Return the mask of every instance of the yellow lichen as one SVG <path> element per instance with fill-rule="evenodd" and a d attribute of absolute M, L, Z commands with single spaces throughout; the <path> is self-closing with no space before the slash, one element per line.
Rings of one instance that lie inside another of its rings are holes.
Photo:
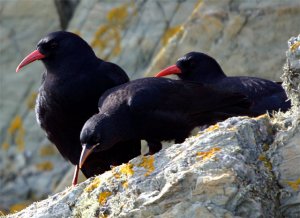
<path fill-rule="evenodd" d="M 101 192 L 99 196 L 98 200 L 101 205 L 103 205 L 107 202 L 107 198 L 112 195 L 112 193 L 108 191 L 104 191 L 106 192 Z"/>
<path fill-rule="evenodd" d="M 129 182 L 126 181 L 122 182 L 123 189 L 124 187 L 125 189 L 128 188 L 128 183 Z"/>
<path fill-rule="evenodd" d="M 96 177 L 91 184 L 88 185 L 84 190 L 84 191 L 89 192 L 90 192 L 97 188 L 101 183 L 101 182 L 100 178 Z"/>
<path fill-rule="evenodd" d="M 27 107 L 30 109 L 34 109 L 36 100 L 38 93 L 36 92 L 32 92 L 27 98 Z"/>
<path fill-rule="evenodd" d="M 106 16 L 109 23 L 116 24 L 122 24 L 127 21 L 126 20 L 128 16 L 128 9 L 126 5 L 122 5 L 122 6 L 114 8 L 107 12 L 107 16 Z"/>
<path fill-rule="evenodd" d="M 290 46 L 290 49 L 293 53 L 300 45 L 300 41 L 297 42 Z"/>
<path fill-rule="evenodd" d="M 182 31 L 183 31 L 182 25 L 177 25 L 172 27 L 171 27 L 165 31 L 165 32 L 162 37 L 162 44 L 165 45 L 169 42 L 170 39 L 178 33 Z"/>
<path fill-rule="evenodd" d="M 268 158 L 263 154 L 262 154 L 257 158 L 264 163 L 264 166 L 270 170 L 272 170 L 272 165 Z"/>
<path fill-rule="evenodd" d="M 197 156 L 201 157 L 204 161 L 205 160 L 214 156 L 216 152 L 220 151 L 222 149 L 220 148 L 216 147 L 209 150 L 210 151 L 201 152 L 197 152 Z"/>
<path fill-rule="evenodd" d="M 10 147 L 9 143 L 5 141 L 5 142 L 2 143 L 2 149 L 4 150 L 8 150 L 9 146 Z"/>
<path fill-rule="evenodd" d="M 133 164 L 129 163 L 128 164 L 124 164 L 120 166 L 120 173 L 124 174 L 128 176 L 132 176 L 134 173 L 133 168 Z"/>
<path fill-rule="evenodd" d="M 115 173 L 113 174 L 116 179 L 118 179 L 122 176 L 118 173 Z"/>
<path fill-rule="evenodd" d="M 15 140 L 16 146 L 17 144 L 17 149 L 19 152 L 23 152 L 25 148 L 25 144 L 24 140 L 25 136 L 25 131 L 23 127 L 21 126 L 19 129 L 19 130 L 16 135 Z"/>
<path fill-rule="evenodd" d="M 31 202 L 26 201 L 24 202 L 15 204 L 11 206 L 10 207 L 10 212 L 13 213 L 17 212 L 27 207 L 30 203 Z"/>
<path fill-rule="evenodd" d="M 152 155 L 150 156 L 143 156 L 142 159 L 141 163 L 137 166 L 142 167 L 143 167 L 148 171 L 145 174 L 145 176 L 149 176 L 154 170 L 154 156 Z"/>
<path fill-rule="evenodd" d="M 220 128 L 219 124 L 215 124 L 215 125 L 210 126 L 206 129 L 203 131 L 207 132 L 211 132 L 219 129 Z"/>
<path fill-rule="evenodd" d="M 94 37 L 91 43 L 91 46 L 95 48 L 98 48 L 98 55 L 102 55 L 104 50 L 111 45 L 112 48 L 111 55 L 116 56 L 121 53 L 121 36 L 119 30 L 116 28 L 114 28 L 109 25 L 102 25 L 104 26 L 100 26 L 96 32 Z"/>
<path fill-rule="evenodd" d="M 300 186 L 300 176 L 297 180 L 293 181 L 287 181 L 287 183 L 292 189 L 296 191 L 299 190 Z"/>
<path fill-rule="evenodd" d="M 21 117 L 18 115 L 17 114 L 11 122 L 7 131 L 8 131 L 9 134 L 13 134 L 23 126 Z"/>
<path fill-rule="evenodd" d="M 53 168 L 53 163 L 49 161 L 45 161 L 45 162 L 38 163 L 35 165 L 38 170 L 43 171 L 51 171 Z"/>
<path fill-rule="evenodd" d="M 51 156 L 57 154 L 57 152 L 54 146 L 55 145 L 49 144 L 47 145 L 46 145 L 40 148 L 39 153 L 39 155 L 43 157 L 46 156 Z"/>

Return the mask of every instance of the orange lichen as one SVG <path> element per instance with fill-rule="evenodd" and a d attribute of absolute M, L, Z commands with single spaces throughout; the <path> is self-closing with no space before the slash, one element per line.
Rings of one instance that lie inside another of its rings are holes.
<path fill-rule="evenodd" d="M 133 168 L 133 164 L 129 163 L 128 164 L 124 164 L 120 166 L 120 173 L 124 174 L 128 176 L 132 176 L 134 173 Z"/>
<path fill-rule="evenodd" d="M 31 203 L 27 201 L 24 202 L 15 204 L 11 206 L 10 207 L 10 212 L 13 213 L 20 211 L 25 208 Z"/>
<path fill-rule="evenodd" d="M 103 205 L 107 202 L 107 198 L 112 195 L 112 193 L 108 191 L 104 191 L 106 192 L 101 192 L 99 196 L 98 200 L 101 205 Z"/>
<path fill-rule="evenodd" d="M 209 150 L 210 151 L 201 152 L 197 152 L 197 156 L 198 156 L 200 157 L 204 160 L 208 159 L 214 156 L 216 152 L 220 151 L 222 149 L 220 148 L 216 147 Z"/>
<path fill-rule="evenodd" d="M 107 12 L 107 13 L 106 17 L 109 23 L 114 24 L 123 24 L 126 20 L 128 16 L 128 7 L 126 5 L 122 5 L 122 6 L 114 8 Z"/>
<path fill-rule="evenodd" d="M 17 150 L 20 152 L 24 151 L 25 147 L 25 143 L 24 141 L 25 135 L 25 131 L 23 127 L 21 126 L 19 129 L 19 130 L 16 135 L 15 140 L 15 142 L 17 146 Z"/>
<path fill-rule="evenodd" d="M 121 183 L 123 184 L 122 185 L 124 189 L 128 188 L 128 183 L 129 182 L 125 181 Z"/>
<path fill-rule="evenodd" d="M 7 131 L 8 131 L 9 134 L 13 134 L 23 126 L 21 117 L 18 115 L 17 114 L 11 122 Z"/>
<path fill-rule="evenodd" d="M 154 170 L 155 169 L 154 166 L 154 156 L 152 155 L 150 156 L 143 156 L 142 159 L 141 163 L 137 166 L 142 167 L 143 167 L 148 171 L 145 174 L 145 176 L 149 176 Z"/>
<path fill-rule="evenodd" d="M 84 191 L 89 192 L 93 191 L 95 189 L 100 186 L 101 182 L 100 178 L 96 177 L 91 184 L 88 185 L 84 190 Z"/>
<path fill-rule="evenodd" d="M 109 25 L 102 25 L 104 26 L 100 26 L 96 32 L 94 37 L 91 43 L 91 46 L 95 48 L 98 48 L 99 55 L 101 55 L 103 51 L 104 50 L 112 44 L 113 50 L 112 48 L 111 55 L 115 56 L 121 53 L 121 35 L 118 29 L 116 28 L 114 28 Z"/>
<path fill-rule="evenodd" d="M 180 32 L 184 31 L 183 30 L 182 25 L 177 25 L 172 27 L 171 27 L 165 31 L 165 32 L 162 37 L 162 44 L 165 45 L 168 43 L 171 38 Z"/>
<path fill-rule="evenodd" d="M 57 154 L 57 152 L 54 146 L 55 145 L 49 144 L 47 145 L 46 145 L 40 148 L 39 153 L 39 155 L 43 157 L 46 156 L 51 156 Z"/>
<path fill-rule="evenodd" d="M 300 189 L 300 176 L 297 180 L 293 181 L 287 181 L 287 183 L 292 189 L 296 191 Z"/>
<path fill-rule="evenodd" d="M 43 171 L 51 171 L 53 168 L 53 163 L 49 161 L 45 161 L 45 162 L 38 163 L 35 165 L 38 170 Z"/>
<path fill-rule="evenodd" d="M 10 147 L 9 143 L 5 141 L 5 142 L 2 143 L 2 149 L 4 150 L 8 150 L 9 146 Z"/>
<path fill-rule="evenodd" d="M 300 45 L 300 41 L 297 42 L 290 46 L 290 49 L 293 53 Z"/>
<path fill-rule="evenodd" d="M 207 132 L 211 132 L 219 129 L 220 128 L 219 124 L 215 124 L 215 125 L 210 126 L 206 129 L 203 131 Z"/>
<path fill-rule="evenodd" d="M 36 92 L 32 92 L 27 98 L 26 103 L 27 101 L 27 107 L 30 109 L 34 109 L 36 100 L 38 93 Z"/>

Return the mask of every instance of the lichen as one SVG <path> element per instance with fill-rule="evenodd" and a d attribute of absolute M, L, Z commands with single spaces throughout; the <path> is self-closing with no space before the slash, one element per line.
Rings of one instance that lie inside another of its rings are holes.
<path fill-rule="evenodd" d="M 215 125 L 210 126 L 206 129 L 203 131 L 207 132 L 211 132 L 219 129 L 220 128 L 219 124 L 215 124 Z"/>
<path fill-rule="evenodd" d="M 36 100 L 38 93 L 36 92 L 32 92 L 27 98 L 26 102 L 27 104 L 28 109 L 32 110 L 33 108 L 34 110 Z"/>
<path fill-rule="evenodd" d="M 210 151 L 205 151 L 197 152 L 197 156 L 202 158 L 202 160 L 205 160 L 213 157 L 216 153 L 217 152 L 221 150 L 221 148 L 216 147 L 209 150 Z"/>
<path fill-rule="evenodd" d="M 123 184 L 122 185 L 124 189 L 128 188 L 128 183 L 129 182 L 125 181 L 121 183 Z"/>
<path fill-rule="evenodd" d="M 166 30 L 162 37 L 162 44 L 165 46 L 169 41 L 172 37 L 179 33 L 183 31 L 183 29 L 182 25 L 178 25 L 171 27 Z"/>
<path fill-rule="evenodd" d="M 13 134 L 23 126 L 22 118 L 18 115 L 16 115 L 11 122 L 7 131 L 8 133 L 12 135 Z"/>
<path fill-rule="evenodd" d="M 300 176 L 297 180 L 293 181 L 287 181 L 287 183 L 292 189 L 296 191 L 300 189 Z"/>
<path fill-rule="evenodd" d="M 118 7 L 116 7 L 114 8 L 107 12 L 107 13 L 106 17 L 109 23 L 120 24 L 125 23 L 128 16 L 128 6 L 126 4 Z"/>
<path fill-rule="evenodd" d="M 8 149 L 10 146 L 10 144 L 6 141 L 5 140 L 2 144 L 2 146 L 1 146 L 3 150 L 8 150 Z"/>
<path fill-rule="evenodd" d="M 43 157 L 47 156 L 51 156 L 57 154 L 57 152 L 55 148 L 54 149 L 54 145 L 50 144 L 48 145 L 46 145 L 40 148 L 39 153 L 39 155 Z"/>
<path fill-rule="evenodd" d="M 93 191 L 95 189 L 100 186 L 101 182 L 100 178 L 98 177 L 97 177 L 92 181 L 94 182 L 90 182 L 92 183 L 88 185 L 84 190 L 84 191 L 89 192 Z"/>
<path fill-rule="evenodd" d="M 45 162 L 38 163 L 35 165 L 38 170 L 43 171 L 51 171 L 53 168 L 53 163 L 49 161 L 45 161 Z"/>
<path fill-rule="evenodd" d="M 129 163 L 128 164 L 124 164 L 120 166 L 119 171 L 121 173 L 126 175 L 127 176 L 132 176 L 134 174 L 133 165 L 134 164 Z"/>
<path fill-rule="evenodd" d="M 99 196 L 98 201 L 101 205 L 103 205 L 107 202 L 107 198 L 112 195 L 112 193 L 108 191 L 103 191 L 105 192 L 101 192 Z"/>
<path fill-rule="evenodd" d="M 27 201 L 23 202 L 14 204 L 11 206 L 10 207 L 10 212 L 13 213 L 20 211 L 28 206 L 31 202 Z"/>
<path fill-rule="evenodd" d="M 148 171 L 143 175 L 148 176 L 153 172 L 155 168 L 154 167 L 154 156 L 152 155 L 150 156 L 143 156 L 142 159 L 141 163 L 137 166 L 142 167 L 143 167 Z"/>
<path fill-rule="evenodd" d="M 25 134 L 25 128 L 24 130 L 23 126 L 21 126 L 15 137 L 15 142 L 17 146 L 17 150 L 20 152 L 23 152 L 25 148 L 25 140 L 24 142 Z"/>
<path fill-rule="evenodd" d="M 259 160 L 263 162 L 265 167 L 269 169 L 271 172 L 272 168 L 272 165 L 270 161 L 266 156 L 267 155 L 261 154 L 258 158 Z"/>

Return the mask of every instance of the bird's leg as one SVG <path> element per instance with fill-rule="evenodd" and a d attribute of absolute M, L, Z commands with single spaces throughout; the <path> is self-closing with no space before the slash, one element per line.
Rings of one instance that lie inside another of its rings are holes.
<path fill-rule="evenodd" d="M 162 149 L 162 145 L 161 142 L 153 142 L 147 141 L 149 149 L 149 152 L 144 155 L 150 155 L 154 154 Z"/>
<path fill-rule="evenodd" d="M 79 166 L 80 165 L 76 165 L 75 168 L 74 175 L 73 176 L 72 185 L 75 186 L 77 184 L 78 180 Z"/>

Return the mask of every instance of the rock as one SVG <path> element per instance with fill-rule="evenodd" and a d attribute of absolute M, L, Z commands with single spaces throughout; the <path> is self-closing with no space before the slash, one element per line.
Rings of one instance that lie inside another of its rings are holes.
<path fill-rule="evenodd" d="M 197 217 L 201 216 L 210 217 L 234 216 L 249 217 L 278 217 L 276 197 L 278 188 L 273 175 L 261 157 L 264 153 L 263 147 L 273 141 L 272 137 L 269 133 L 273 128 L 267 115 L 256 119 L 242 118 L 232 118 L 209 128 L 188 139 L 182 144 L 176 144 L 169 147 L 152 156 L 140 156 L 99 176 L 90 179 L 80 184 L 74 188 L 70 188 L 45 200 L 30 206 L 26 209 L 9 217 L 27 216 L 40 217 L 90 217 L 97 216 L 120 217 L 139 217 L 160 216 Z"/>
<path fill-rule="evenodd" d="M 40 38 L 46 33 L 59 29 L 60 24 L 54 1 L 50 0 L 41 2 L 33 1 L 12 0 L 10 1 L 0 1 L 0 38 L 1 42 L 0 49 L 0 137 L 0 197 L 1 212 L 12 212 L 27 205 L 32 201 L 39 200 L 46 197 L 53 192 L 53 188 L 63 176 L 69 166 L 56 150 L 48 155 L 40 155 L 40 151 L 45 147 L 49 147 L 49 142 L 45 140 L 44 134 L 36 122 L 34 110 L 35 99 L 41 79 L 42 65 L 37 63 L 30 66 L 19 73 L 15 73 L 16 67 L 25 55 L 32 51 Z M 50 147 L 56 149 L 52 144 Z"/>
<path fill-rule="evenodd" d="M 280 193 L 279 197 L 281 206 L 280 208 L 281 212 L 284 217 L 300 217 L 300 168 L 297 166 L 300 166 L 300 112 L 299 114 L 300 103 L 300 35 L 297 37 L 293 37 L 288 41 L 289 48 L 287 52 L 287 61 L 284 67 L 284 73 L 282 77 L 283 81 L 283 85 L 288 95 L 292 102 L 292 108 L 290 112 L 285 114 L 278 114 L 276 118 L 277 123 L 283 123 L 285 124 L 280 130 L 276 136 L 274 143 L 270 150 L 269 155 L 275 176 L 280 186 Z"/>
<path fill-rule="evenodd" d="M 300 7 L 300 2 L 292 0 L 276 2 L 271 0 L 259 2 L 255 1 L 232 1 L 204 0 L 197 3 L 190 15 L 182 25 L 182 27 L 166 46 L 161 48 L 159 52 L 155 57 L 147 70 L 146 75 L 150 76 L 171 64 L 174 64 L 178 58 L 191 51 L 201 51 L 215 57 L 227 75 L 244 75 L 261 77 L 273 80 L 279 80 L 282 66 L 285 60 L 283 54 L 286 50 L 284 43 L 289 36 L 298 34 L 298 30 L 294 28 L 298 23 Z"/>

